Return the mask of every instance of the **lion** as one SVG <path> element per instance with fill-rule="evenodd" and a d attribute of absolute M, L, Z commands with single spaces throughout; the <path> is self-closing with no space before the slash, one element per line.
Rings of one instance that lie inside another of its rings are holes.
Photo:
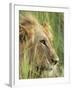
<path fill-rule="evenodd" d="M 19 23 L 19 75 L 20 77 L 18 78 L 22 79 L 25 78 L 22 72 L 26 73 L 23 70 L 25 70 L 20 66 L 25 65 L 26 60 L 28 63 L 29 67 L 30 68 L 26 67 L 28 71 L 28 72 L 27 74 L 26 72 L 27 78 L 39 78 L 44 77 L 42 78 L 49 77 L 58 77 L 57 73 L 57 69 L 56 65 L 57 67 L 59 60 L 59 58 L 53 46 L 53 35 L 51 31 L 49 29 L 49 24 L 46 22 L 42 24 L 40 24 L 38 20 L 32 15 L 31 14 L 29 15 L 23 16 L 21 21 Z M 26 59 L 27 57 L 27 60 Z"/>

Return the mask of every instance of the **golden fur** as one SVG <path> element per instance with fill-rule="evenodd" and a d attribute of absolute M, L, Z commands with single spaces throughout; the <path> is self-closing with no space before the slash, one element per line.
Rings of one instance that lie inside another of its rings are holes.
<path fill-rule="evenodd" d="M 29 64 L 32 65 L 33 65 L 34 62 L 34 65 L 32 69 L 31 69 L 29 73 L 31 79 L 31 74 L 33 71 L 33 69 L 40 73 L 38 76 L 38 77 L 42 77 L 43 74 L 42 73 L 46 71 L 48 72 L 48 76 L 54 76 L 57 74 L 53 75 L 55 74 L 51 74 L 50 75 L 48 71 L 52 69 L 52 67 L 56 66 L 56 65 L 59 60 L 59 59 L 55 51 L 55 50 L 52 45 L 53 38 L 53 34 L 52 33 L 49 29 L 49 25 L 46 23 L 45 23 L 42 25 L 40 24 L 36 18 L 31 15 L 27 15 L 29 16 L 24 16 L 22 20 L 21 22 L 20 20 L 19 27 L 19 52 L 20 66 L 22 63 L 22 61 L 24 57 L 24 49 L 27 49 L 28 50 Z M 53 71 L 49 72 L 51 73 Z"/>

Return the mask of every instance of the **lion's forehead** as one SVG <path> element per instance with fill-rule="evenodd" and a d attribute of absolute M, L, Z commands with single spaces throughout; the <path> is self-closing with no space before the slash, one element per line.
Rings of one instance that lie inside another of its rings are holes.
<path fill-rule="evenodd" d="M 35 40 L 37 37 L 37 40 L 43 39 L 47 39 L 48 38 L 46 34 L 43 30 L 43 29 L 41 25 L 37 26 L 34 30 Z"/>

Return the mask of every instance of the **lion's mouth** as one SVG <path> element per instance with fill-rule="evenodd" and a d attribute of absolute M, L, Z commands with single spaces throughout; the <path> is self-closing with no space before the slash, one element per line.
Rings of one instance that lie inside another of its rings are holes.
<path fill-rule="evenodd" d="M 48 60 L 47 56 L 45 60 L 47 64 L 46 66 L 46 70 L 51 71 L 55 68 L 53 67 L 55 67 L 59 64 L 59 60 L 58 62 L 56 58 L 56 60 L 50 59 L 52 60 Z"/>

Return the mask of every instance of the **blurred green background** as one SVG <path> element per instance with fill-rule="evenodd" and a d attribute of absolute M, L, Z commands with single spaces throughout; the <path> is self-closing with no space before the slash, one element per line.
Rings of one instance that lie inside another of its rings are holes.
<path fill-rule="evenodd" d="M 54 38 L 53 39 L 53 45 L 56 51 L 58 56 L 59 56 L 60 62 L 59 60 L 60 66 L 60 67 L 62 71 L 61 72 L 63 76 L 64 72 L 64 13 L 59 12 L 61 13 L 57 12 L 59 13 L 55 12 L 44 12 L 32 11 L 28 12 L 30 11 L 26 11 L 20 10 L 19 12 L 19 16 L 20 15 L 24 16 L 26 13 L 30 13 L 35 17 L 36 17 L 40 24 L 43 24 L 41 23 L 46 22 L 51 26 Z M 20 17 L 19 18 L 20 20 Z"/>

